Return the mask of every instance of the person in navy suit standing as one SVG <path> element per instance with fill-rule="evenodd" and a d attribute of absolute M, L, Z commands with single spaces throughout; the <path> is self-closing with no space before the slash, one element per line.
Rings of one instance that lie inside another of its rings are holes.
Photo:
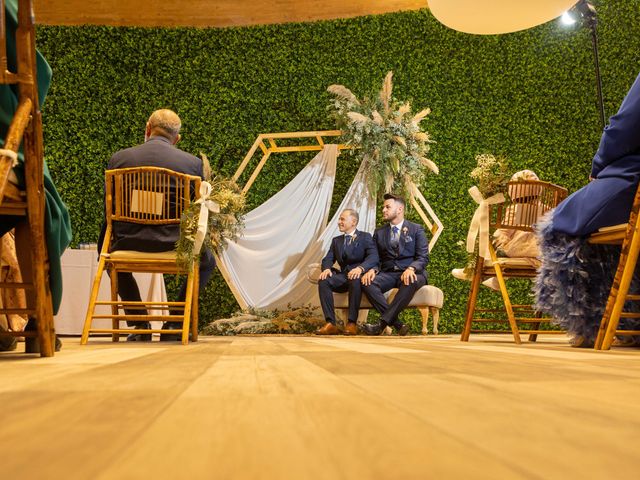
<path fill-rule="evenodd" d="M 322 261 L 322 271 L 320 275 L 318 285 L 320 301 L 326 324 L 315 333 L 322 335 L 336 335 L 339 331 L 336 325 L 334 306 L 333 292 L 349 292 L 348 322 L 343 333 L 347 335 L 357 335 L 357 321 L 362 292 L 361 288 L 361 277 L 363 273 L 378 266 L 378 253 L 370 233 L 355 229 L 360 217 L 354 209 L 345 209 L 339 216 L 338 225 L 339 229 L 343 234 L 333 238 L 329 249 Z M 338 263 L 340 270 L 333 268 L 334 263 Z"/>
<path fill-rule="evenodd" d="M 365 273 L 362 278 L 364 293 L 381 315 L 380 323 L 376 325 L 364 325 L 365 332 L 369 335 L 379 335 L 388 326 L 394 327 L 400 335 L 406 335 L 409 327 L 401 322 L 398 317 L 401 311 L 408 305 L 416 291 L 427 283 L 427 274 L 425 268 L 429 261 L 428 244 L 424 230 L 420 225 L 404 220 L 406 202 L 402 197 L 389 193 L 384 195 L 383 219 L 389 223 L 375 230 L 373 237 L 380 259 L 380 269 L 372 269 Z M 399 289 L 392 303 L 388 305 L 384 293 L 393 288 Z"/>

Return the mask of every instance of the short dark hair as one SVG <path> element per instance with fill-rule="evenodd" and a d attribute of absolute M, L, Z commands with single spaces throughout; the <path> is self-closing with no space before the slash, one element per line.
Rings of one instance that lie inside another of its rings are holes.
<path fill-rule="evenodd" d="M 398 203 L 399 203 L 404 207 L 406 207 L 406 203 L 405 199 L 401 196 L 391 193 L 387 193 L 383 195 L 384 200 L 392 199 Z"/>

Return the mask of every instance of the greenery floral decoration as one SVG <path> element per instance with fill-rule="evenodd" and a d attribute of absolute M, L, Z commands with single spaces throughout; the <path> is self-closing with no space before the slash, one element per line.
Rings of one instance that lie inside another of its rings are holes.
<path fill-rule="evenodd" d="M 470 172 L 470 176 L 475 182 L 482 195 L 485 199 L 499 193 L 507 193 L 507 184 L 510 179 L 508 162 L 506 158 L 502 157 L 495 157 L 493 154 L 485 154 L 475 155 L 476 167 Z M 473 253 L 466 251 L 466 242 L 458 240 L 457 245 L 461 247 L 467 257 L 466 265 L 464 268 L 464 274 L 471 279 L 476 266 L 478 255 L 479 246 L 476 240 L 475 249 Z"/>
<path fill-rule="evenodd" d="M 207 248 L 214 252 L 219 252 L 226 246 L 227 242 L 236 240 L 241 234 L 244 227 L 243 216 L 246 208 L 245 197 L 241 190 L 234 181 L 226 178 L 214 176 L 208 180 L 212 188 L 207 200 L 216 203 L 219 211 L 208 210 L 208 217 L 207 232 L 201 249 Z M 177 261 L 181 265 L 187 267 L 191 266 L 194 260 L 199 254 L 194 252 L 194 245 L 202 203 L 192 202 L 182 214 L 180 228 L 180 238 L 176 244 Z"/>
<path fill-rule="evenodd" d="M 493 154 L 480 154 L 475 157 L 477 166 L 471 171 L 470 176 L 475 182 L 483 197 L 487 198 L 498 193 L 506 193 L 507 186 L 510 176 L 508 173 L 508 164 L 506 159 L 501 157 L 496 158 Z"/>
<path fill-rule="evenodd" d="M 401 102 L 392 96 L 393 84 L 393 71 L 386 74 L 381 90 L 378 95 L 359 100 L 348 88 L 342 85 L 331 85 L 327 89 L 334 97 L 328 108 L 338 128 L 342 130 L 342 142 L 346 145 L 354 147 L 348 151 L 365 165 L 366 175 L 369 180 L 371 191 L 379 194 L 393 191 L 411 195 L 411 184 L 420 184 L 429 171 L 438 174 L 438 168 L 434 162 L 427 157 L 432 141 L 428 133 L 420 128 L 420 122 L 430 113 L 430 109 L 426 108 L 412 116 L 410 102 Z"/>

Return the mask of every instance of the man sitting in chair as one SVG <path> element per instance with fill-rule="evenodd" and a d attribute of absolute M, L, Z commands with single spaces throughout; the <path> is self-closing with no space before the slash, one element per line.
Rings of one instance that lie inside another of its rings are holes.
<path fill-rule="evenodd" d="M 334 307 L 333 292 L 349 292 L 348 322 L 344 330 L 345 335 L 357 335 L 357 321 L 361 298 L 361 275 L 368 270 L 378 266 L 378 254 L 370 233 L 360 231 L 356 229 L 359 218 L 358 213 L 352 209 L 345 209 L 339 216 L 338 224 L 339 230 L 344 234 L 333 238 L 329 250 L 322 261 L 322 271 L 319 277 L 318 287 L 321 306 L 327 323 L 315 333 L 319 335 L 334 335 L 339 332 L 336 323 Z M 339 271 L 332 267 L 337 262 L 340 267 Z"/>
<path fill-rule="evenodd" d="M 369 335 L 380 335 L 388 325 L 394 327 L 401 336 L 408 334 L 408 326 L 399 321 L 398 315 L 410 302 L 415 292 L 427 283 L 427 275 L 425 269 L 429 261 L 428 244 L 424 230 L 421 226 L 404 219 L 405 202 L 402 197 L 391 194 L 384 194 L 383 219 L 390 223 L 377 229 L 373 236 L 378 251 L 381 266 L 380 270 L 372 269 L 365 273 L 362 278 L 365 294 L 371 303 L 381 315 L 380 323 L 376 325 L 364 325 L 365 332 Z M 388 304 L 383 294 L 393 288 L 399 289 L 391 304 Z"/>
<path fill-rule="evenodd" d="M 115 169 L 146 166 L 163 168 L 203 178 L 203 164 L 202 160 L 175 147 L 180 138 L 181 120 L 175 112 L 167 109 L 160 109 L 152 113 L 145 127 L 145 140 L 143 144 L 116 152 L 111 158 L 108 164 L 108 169 Z M 159 252 L 173 250 L 180 235 L 179 225 L 148 225 L 114 222 L 112 251 L 123 250 L 132 250 L 148 252 Z M 118 294 L 123 301 L 141 301 L 139 288 L 131 272 L 118 272 Z M 204 249 L 201 254 L 199 284 L 201 290 L 206 286 L 215 266 L 215 261 L 211 252 Z M 151 341 L 151 334 L 132 334 L 127 337 L 127 341 Z M 150 329 L 148 322 L 128 322 L 128 325 L 138 329 Z M 173 322 L 165 322 L 162 329 L 182 329 L 181 323 Z M 177 301 L 183 301 L 186 297 L 186 279 L 180 289 Z M 161 341 L 179 341 L 181 336 L 162 334 Z M 98 245 L 98 252 L 101 250 L 107 224 L 104 224 Z M 146 314 L 143 310 L 124 310 L 129 315 Z"/>

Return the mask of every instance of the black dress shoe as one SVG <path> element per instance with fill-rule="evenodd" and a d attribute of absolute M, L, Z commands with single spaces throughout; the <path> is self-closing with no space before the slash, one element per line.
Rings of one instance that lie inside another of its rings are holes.
<path fill-rule="evenodd" d="M 177 341 L 182 341 L 182 334 L 181 332 L 177 334 L 171 334 L 161 333 L 160 337 L 160 341 L 164 342 Z M 174 322 L 165 322 L 162 327 L 162 329 L 175 330 L 182 330 L 182 323 Z"/>
<path fill-rule="evenodd" d="M 398 326 L 396 326 L 397 332 L 399 336 L 405 336 L 408 334 L 409 330 L 409 326 L 406 324 L 401 324 Z"/>
<path fill-rule="evenodd" d="M 383 326 L 380 322 L 379 324 L 364 324 L 362 327 L 364 331 L 367 335 L 374 336 L 379 335 L 383 332 L 386 327 L 386 325 Z"/>
<path fill-rule="evenodd" d="M 40 345 L 39 341 L 37 337 L 25 337 L 25 353 L 40 353 Z M 56 352 L 60 351 L 62 347 L 62 343 L 60 339 L 56 336 L 54 346 L 54 351 Z"/>
<path fill-rule="evenodd" d="M 39 341 L 37 337 L 25 337 L 25 353 L 40 353 L 40 345 Z M 27 331 L 37 331 L 37 327 L 36 322 L 34 318 L 30 317 L 28 320 L 24 330 Z M 55 353 L 56 352 L 60 351 L 62 347 L 62 343 L 56 334 L 55 338 L 54 349 Z"/>
<path fill-rule="evenodd" d="M 152 341 L 152 334 L 138 334 L 132 333 L 127 336 L 126 341 L 129 342 L 148 342 Z M 134 329 L 150 329 L 150 325 L 147 321 L 143 323 L 137 324 L 134 327 Z"/>

